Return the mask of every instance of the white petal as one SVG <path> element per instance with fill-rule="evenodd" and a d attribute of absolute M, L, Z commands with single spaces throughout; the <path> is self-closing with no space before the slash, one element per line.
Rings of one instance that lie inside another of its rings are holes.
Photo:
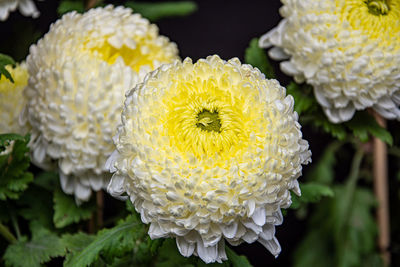
<path fill-rule="evenodd" d="M 272 47 L 268 52 L 269 56 L 273 59 L 279 61 L 288 59 L 290 56 L 285 53 L 281 48 L 277 47 Z"/>
<path fill-rule="evenodd" d="M 280 254 L 281 250 L 281 247 L 277 239 L 274 237 L 273 239 L 269 240 L 265 240 L 261 238 L 257 241 L 260 243 L 266 248 L 276 257 Z"/>
<path fill-rule="evenodd" d="M 331 102 L 328 99 L 325 95 L 324 92 L 323 88 L 319 87 L 314 87 L 314 94 L 319 104 L 326 108 L 331 108 L 332 106 Z"/>
<path fill-rule="evenodd" d="M 300 189 L 298 180 L 295 180 L 293 183 L 293 187 L 292 189 L 294 193 L 298 196 L 301 196 L 301 191 Z M 303 161 L 304 163 L 304 160 Z"/>
<path fill-rule="evenodd" d="M 268 240 L 273 239 L 275 235 L 275 226 L 270 224 L 265 224 L 263 227 L 263 232 L 259 235 L 261 239 Z"/>
<path fill-rule="evenodd" d="M 123 196 L 121 195 L 125 193 L 125 188 L 124 186 L 125 182 L 125 178 L 116 174 L 114 174 L 107 187 L 107 192 L 113 196 L 114 197 L 123 200 L 125 200 L 129 197 L 125 196 Z"/>
<path fill-rule="evenodd" d="M 252 231 L 250 230 L 248 230 L 242 237 L 243 240 L 248 243 L 252 243 L 256 241 L 258 239 L 258 235 Z"/>
<path fill-rule="evenodd" d="M 19 5 L 18 7 L 20 12 L 25 16 L 31 16 L 34 18 L 38 17 L 39 15 L 40 14 L 32 0 L 21 0 L 20 2 L 19 0 Z"/>
<path fill-rule="evenodd" d="M 74 183 L 74 179 L 66 175 L 61 172 L 59 173 L 60 179 L 60 181 L 61 187 L 64 192 L 68 194 L 73 194 L 74 189 L 75 187 Z"/>
<path fill-rule="evenodd" d="M 293 64 L 289 61 L 285 61 L 280 63 L 280 67 L 282 71 L 283 72 L 288 75 L 291 76 L 293 76 L 301 74 L 301 72 L 296 68 L 294 64 Z"/>
<path fill-rule="evenodd" d="M 151 239 L 155 239 L 165 237 L 168 233 L 163 230 L 158 223 L 154 222 L 153 221 L 150 225 L 148 233 Z"/>
<path fill-rule="evenodd" d="M 257 208 L 254 213 L 252 217 L 253 220 L 255 224 L 260 225 L 258 226 L 262 226 L 264 225 L 266 220 L 266 216 L 265 209 L 263 208 Z"/>
<path fill-rule="evenodd" d="M 91 195 L 91 188 L 83 185 L 84 184 L 79 183 L 78 179 L 74 178 L 75 180 L 75 186 L 74 191 L 75 199 L 78 205 L 82 202 L 88 201 Z"/>
<path fill-rule="evenodd" d="M 209 263 L 215 262 L 218 258 L 218 245 L 213 246 L 209 247 L 205 247 L 202 241 L 198 241 L 200 242 L 197 242 L 197 253 L 200 258 L 206 263 L 208 264 Z"/>
<path fill-rule="evenodd" d="M 352 103 L 348 103 L 350 104 L 345 108 L 341 109 L 339 109 L 339 115 L 341 119 L 341 121 L 347 121 L 351 119 L 354 115 L 355 113 L 355 109 Z"/>
<path fill-rule="evenodd" d="M 232 238 L 236 235 L 238 228 L 238 224 L 237 222 L 233 222 L 229 225 L 225 225 L 225 224 L 220 225 L 221 230 L 226 238 Z"/>
<path fill-rule="evenodd" d="M 195 244 L 194 243 L 190 243 L 186 241 L 184 237 L 178 236 L 176 239 L 177 246 L 181 254 L 185 257 L 190 257 L 193 253 L 195 248 Z"/>
<path fill-rule="evenodd" d="M 217 262 L 222 263 L 222 261 L 226 260 L 228 259 L 226 254 L 225 247 L 225 243 L 223 238 L 218 244 L 218 257 Z"/>

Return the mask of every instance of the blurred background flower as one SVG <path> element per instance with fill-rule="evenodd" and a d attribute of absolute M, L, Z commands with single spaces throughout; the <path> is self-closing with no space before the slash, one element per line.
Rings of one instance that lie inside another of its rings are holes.
<path fill-rule="evenodd" d="M 31 46 L 27 62 L 30 78 L 25 94 L 27 98 L 27 107 L 21 117 L 32 125 L 31 138 L 32 159 L 39 167 L 50 168 L 55 164 L 60 171 L 60 181 L 64 192 L 75 195 L 78 202 L 89 200 L 92 190 L 97 191 L 105 187 L 110 177 L 104 168 L 105 161 L 113 149 L 111 139 L 119 122 L 125 93 L 140 81 L 147 72 L 157 67 L 162 63 L 167 63 L 178 58 L 176 45 L 165 37 L 158 35 L 158 27 L 137 14 L 132 14 L 132 10 L 128 8 L 107 6 L 108 7 L 93 9 L 83 14 L 69 13 L 53 24 L 48 33 L 35 45 Z"/>
<path fill-rule="evenodd" d="M 3 21 L 7 19 L 9 15 L 9 13 L 14 11 L 18 8 L 21 13 L 25 16 L 30 16 L 33 18 L 37 18 L 40 14 L 33 0 L 1 0 L 0 3 L 0 21 Z"/>
<path fill-rule="evenodd" d="M 280 22 L 278 26 L 269 32 L 260 39 L 260 46 L 266 48 L 274 46 L 268 53 L 275 60 L 286 60 L 280 64 L 281 68 L 286 74 L 294 77 L 297 82 L 305 81 L 313 86 L 315 96 L 325 113 L 332 122 L 337 123 L 350 120 L 356 111 L 371 108 L 387 119 L 400 119 L 400 66 L 400 0 L 370 0 L 366 1 L 322 0 L 283 0 L 280 12 L 284 19 Z"/>
<path fill-rule="evenodd" d="M 26 104 L 26 100 L 23 96 L 23 91 L 28 82 L 28 74 L 27 67 L 25 63 L 21 63 L 13 67 L 12 65 L 8 65 L 4 68 L 11 74 L 12 80 L 8 79 L 5 75 L 1 75 L 0 80 L 0 113 L 1 111 L 0 120 L 0 133 L 15 133 L 23 135 L 27 133 L 27 126 L 20 126 L 19 121 L 19 115 Z"/>

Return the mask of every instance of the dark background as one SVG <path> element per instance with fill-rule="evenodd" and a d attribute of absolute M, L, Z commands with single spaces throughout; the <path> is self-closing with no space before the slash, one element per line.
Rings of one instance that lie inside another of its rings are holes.
<path fill-rule="evenodd" d="M 251 39 L 260 36 L 277 25 L 281 18 L 278 11 L 281 4 L 279 0 L 266 0 L 262 1 L 250 0 L 233 0 L 229 1 L 217 0 L 197 0 L 198 10 L 188 17 L 163 19 L 157 22 L 161 33 L 177 43 L 182 59 L 189 56 L 194 60 L 216 54 L 225 60 L 237 56 L 243 63 L 244 53 Z M 56 11 L 59 1 L 51 0 L 46 0 L 42 2 L 36 2 L 41 14 L 40 18 L 34 19 L 23 17 L 18 11 L 11 13 L 8 20 L 0 23 L 0 53 L 11 55 L 16 60 L 20 61 L 25 59 L 30 45 L 35 42 L 48 31 L 50 24 L 57 20 L 58 16 Z M 289 210 L 285 217 L 283 225 L 277 227 L 276 235 L 282 247 L 282 252 L 276 260 L 260 243 L 246 244 L 233 248 L 236 252 L 246 255 L 254 266 L 292 266 L 293 252 L 306 231 L 306 226 L 305 222 L 296 218 L 294 212 Z M 309 141 L 314 160 L 320 154 L 328 137 L 321 136 L 315 137 L 308 128 L 303 129 L 304 138 Z M 283 85 L 287 85 L 290 79 L 278 71 L 278 63 L 272 62 L 279 80 Z M 125 1 L 107 1 L 116 5 Z M 303 171 L 307 172 L 310 167 L 305 167 Z"/>

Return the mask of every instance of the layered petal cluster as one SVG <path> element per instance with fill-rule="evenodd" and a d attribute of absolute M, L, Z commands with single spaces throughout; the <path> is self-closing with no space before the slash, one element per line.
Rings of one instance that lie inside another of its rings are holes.
<path fill-rule="evenodd" d="M 161 67 L 148 75 L 142 83 L 128 93 L 122 115 L 122 124 L 113 140 L 117 148 L 106 163 L 113 175 L 107 190 L 114 196 L 125 197 L 129 196 L 144 223 L 150 224 L 149 232 L 150 238 L 175 237 L 180 253 L 185 256 L 198 255 L 205 263 L 226 260 L 224 244 L 225 240 L 234 245 L 259 241 L 276 257 L 282 250 L 275 236 L 275 226 L 282 223 L 281 208 L 287 208 L 291 203 L 290 189 L 300 195 L 297 179 L 301 174 L 303 164 L 309 163 L 311 154 L 307 141 L 303 140 L 297 113 L 293 111 L 293 99 L 276 80 L 266 80 L 262 73 L 249 65 L 242 65 L 237 58 L 225 61 L 216 56 L 211 56 L 194 64 L 190 58 Z"/>
<path fill-rule="evenodd" d="M 40 13 L 32 0 L 0 0 L 0 21 L 4 21 L 8 18 L 9 14 L 9 13 L 14 11 L 18 8 L 21 13 L 25 16 L 36 18 L 40 15 Z"/>
<path fill-rule="evenodd" d="M 281 68 L 286 74 L 294 76 L 297 82 L 305 81 L 313 86 L 315 95 L 330 120 L 336 123 L 351 120 L 356 110 L 372 108 L 387 119 L 400 119 L 400 41 L 400 0 L 281 0 L 283 5 L 279 12 L 284 18 L 277 27 L 270 31 L 260 39 L 260 46 L 266 48 L 274 46 L 269 52 L 270 56 L 277 60 L 287 60 L 281 63 Z"/>
<path fill-rule="evenodd" d="M 0 82 L 0 134 L 9 133 L 26 134 L 27 130 L 27 126 L 21 126 L 19 123 L 19 115 L 23 109 L 26 103 L 26 101 L 23 95 L 23 91 L 28 82 L 28 73 L 27 68 L 25 63 L 23 63 L 14 67 L 8 64 L 5 68 L 11 75 L 14 81 L 14 84 L 3 75 L 1 75 Z"/>
<path fill-rule="evenodd" d="M 65 15 L 51 26 L 50 31 L 35 45 L 31 46 L 27 61 L 30 78 L 25 94 L 28 100 L 25 111 L 21 117 L 28 120 L 33 127 L 31 141 L 32 160 L 41 167 L 48 168 L 54 166 L 59 168 L 62 188 L 66 193 L 75 194 L 77 201 L 88 200 L 92 189 L 96 191 L 105 187 L 111 176 L 104 167 L 106 160 L 113 150 L 112 137 L 119 122 L 126 91 L 136 85 L 146 73 L 164 63 L 168 63 L 178 58 L 176 45 L 164 37 L 159 35 L 157 26 L 150 23 L 138 14 L 133 14 L 131 9 L 120 7 L 106 6 L 108 7 L 93 9 L 84 14 L 73 12 Z"/>

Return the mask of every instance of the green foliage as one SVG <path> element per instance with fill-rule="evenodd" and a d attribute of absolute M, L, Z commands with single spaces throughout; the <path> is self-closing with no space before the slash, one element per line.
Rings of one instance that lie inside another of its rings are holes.
<path fill-rule="evenodd" d="M 88 245 L 94 241 L 95 237 L 95 236 L 87 234 L 82 232 L 79 232 L 75 234 L 66 234 L 62 236 L 62 240 L 65 247 L 67 251 L 66 260 L 64 261 L 68 262 L 70 261 L 72 256 L 77 253 L 78 253 L 85 249 Z"/>
<path fill-rule="evenodd" d="M 3 75 L 13 83 L 14 83 L 14 81 L 11 75 L 7 69 L 6 70 L 5 66 L 10 65 L 15 65 L 15 63 L 14 59 L 7 55 L 1 54 L 0 52 L 0 79 L 2 75 Z"/>
<path fill-rule="evenodd" d="M 134 11 L 139 13 L 151 21 L 156 21 L 168 17 L 175 17 L 186 16 L 191 14 L 197 10 L 197 6 L 195 2 L 190 1 L 168 2 L 143 2 L 129 1 L 124 4 L 128 7 L 132 8 Z"/>
<path fill-rule="evenodd" d="M 6 266 L 23 267 L 30 267 L 41 266 L 41 264 L 46 262 L 55 257 L 62 256 L 66 253 L 64 247 L 62 240 L 55 234 L 44 228 L 38 223 L 35 222 L 31 224 L 32 239 L 28 241 L 27 237 L 23 237 L 15 243 L 10 245 L 7 249 L 3 257 L 5 261 Z"/>
<path fill-rule="evenodd" d="M 322 262 L 325 267 L 346 267 L 367 266 L 371 257 L 375 252 L 376 225 L 371 211 L 375 204 L 373 194 L 368 190 L 360 188 L 356 188 L 352 196 L 352 200 L 349 204 L 342 196 L 347 193 L 345 186 L 334 186 L 335 197 L 325 199 L 318 207 L 311 219 L 309 230 L 295 253 L 294 262 L 294 267 L 320 266 Z M 340 225 L 344 226 L 339 229 L 337 229 Z"/>
<path fill-rule="evenodd" d="M 251 40 L 251 41 L 248 48 L 246 49 L 245 54 L 245 61 L 246 63 L 258 68 L 261 72 L 265 74 L 266 78 L 271 79 L 271 78 L 275 78 L 275 74 L 273 69 L 267 57 L 265 50 L 259 47 L 258 44 L 258 38 L 255 38 Z"/>
<path fill-rule="evenodd" d="M 304 183 L 300 185 L 301 193 L 302 193 L 301 197 L 296 196 L 298 195 L 292 194 L 292 203 L 291 208 L 293 209 L 297 209 L 300 207 L 301 203 L 315 203 L 320 201 L 322 197 L 333 197 L 334 193 L 330 187 L 326 185 L 315 183 Z"/>
<path fill-rule="evenodd" d="M 228 261 L 224 261 L 223 263 L 205 264 L 200 258 L 193 256 L 188 258 L 182 257 L 177 248 L 175 239 L 166 239 L 163 243 L 158 252 L 156 261 L 154 264 L 155 267 L 169 267 L 173 266 L 196 267 L 230 267 L 250 267 L 252 266 L 244 256 L 239 256 L 232 250 L 227 246 L 225 247 L 228 258 Z"/>
<path fill-rule="evenodd" d="M 319 110 L 319 112 L 315 114 L 312 118 L 312 122 L 313 121 L 315 126 L 321 128 L 327 133 L 331 134 L 333 137 L 338 139 L 339 140 L 345 140 L 347 136 L 347 132 L 346 129 L 343 124 L 335 124 L 329 121 L 322 112 L 322 110 Z"/>
<path fill-rule="evenodd" d="M 387 144 L 392 145 L 393 143 L 393 138 L 391 134 L 377 123 L 374 117 L 369 114 L 365 112 L 358 112 L 351 121 L 347 122 L 346 125 L 352 131 L 354 136 L 358 137 L 361 141 L 366 142 L 369 140 L 369 135 L 375 136 L 380 139 Z"/>
<path fill-rule="evenodd" d="M 295 105 L 294 110 L 300 115 L 304 113 L 304 112 L 308 112 L 310 113 L 315 111 L 318 107 L 318 105 L 316 101 L 312 96 L 311 98 L 312 93 L 312 89 L 311 87 L 307 85 L 303 85 L 301 86 L 293 82 L 291 82 L 287 87 L 287 94 L 288 94 L 292 95 L 295 101 Z"/>
<path fill-rule="evenodd" d="M 53 219 L 54 223 L 57 228 L 62 228 L 72 223 L 76 223 L 82 220 L 89 219 L 96 208 L 94 201 L 84 203 L 80 206 L 77 206 L 73 196 L 67 195 L 58 189 L 59 190 L 55 190 L 53 199 L 54 203 L 54 215 Z"/>
<path fill-rule="evenodd" d="M 36 176 L 33 183 L 29 187 L 23 194 L 23 196 L 16 201 L 17 210 L 19 215 L 26 220 L 31 221 L 37 221 L 43 226 L 49 229 L 53 229 L 53 190 L 58 186 L 58 175 L 53 172 L 45 172 Z"/>
<path fill-rule="evenodd" d="M 329 121 L 323 113 L 322 109 L 313 96 L 311 87 L 308 85 L 299 85 L 293 82 L 287 87 L 287 93 L 293 95 L 295 102 L 295 111 L 300 115 L 300 120 L 305 124 L 309 123 L 323 129 L 323 130 L 339 140 L 344 140 L 349 136 L 353 136 L 366 143 L 371 135 L 380 139 L 390 145 L 393 143 L 393 139 L 389 131 L 380 126 L 376 121 L 374 117 L 370 115 L 365 111 L 358 111 L 350 121 L 339 124 L 334 124 Z"/>
<path fill-rule="evenodd" d="M 232 262 L 232 267 L 250 267 L 252 266 L 248 260 L 245 256 L 241 256 L 237 255 L 234 251 L 227 246 L 226 247 L 226 251 L 228 259 Z"/>
<path fill-rule="evenodd" d="M 79 1 L 69 0 L 62 0 L 59 5 L 57 9 L 57 12 L 59 16 L 61 16 L 66 13 L 73 11 L 77 11 L 78 13 L 82 13 L 85 11 L 84 2 L 80 0 Z"/>
<path fill-rule="evenodd" d="M 30 164 L 29 154 L 28 156 L 29 149 L 27 146 L 29 139 L 28 135 L 24 137 L 13 134 L 0 135 L 0 200 L 13 199 L 17 199 L 23 191 L 27 189 L 28 185 L 33 179 L 33 175 L 29 172 L 27 170 Z"/>
<path fill-rule="evenodd" d="M 96 261 L 100 255 L 106 259 L 111 261 L 116 257 L 121 257 L 125 253 L 129 251 L 132 252 L 136 246 L 136 241 L 139 240 L 147 235 L 146 227 L 143 225 L 138 217 L 131 215 L 124 220 L 118 223 L 118 225 L 110 229 L 104 229 L 99 232 L 93 241 L 82 250 L 74 254 L 65 262 L 65 266 L 87 266 Z"/>

